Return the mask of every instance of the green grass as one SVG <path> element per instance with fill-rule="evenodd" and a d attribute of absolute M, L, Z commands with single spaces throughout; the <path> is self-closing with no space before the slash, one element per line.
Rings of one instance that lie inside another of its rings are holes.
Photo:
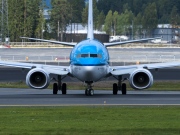
<path fill-rule="evenodd" d="M 155 81 L 153 86 L 147 90 L 170 90 L 179 91 L 180 89 L 180 81 Z M 0 84 L 0 88 L 29 88 L 24 82 L 20 81 L 21 82 L 1 82 Z M 105 81 L 101 82 L 95 83 L 93 88 L 96 90 L 112 90 L 113 83 L 117 83 L 118 82 L 108 81 Z M 80 82 L 69 82 L 67 83 L 68 89 L 69 90 L 83 90 L 86 88 L 82 85 L 84 84 Z M 128 81 L 127 83 L 126 81 L 128 91 L 129 90 L 133 90 L 130 86 Z M 52 89 L 52 84 L 50 84 L 50 87 L 49 85 L 48 89 Z"/>
<path fill-rule="evenodd" d="M 19 135 L 23 134 L 30 135 L 84 135 L 140 135 L 180 135 L 180 106 L 172 107 L 152 107 L 145 106 L 135 107 L 131 106 L 127 107 L 109 106 L 90 106 L 88 107 L 14 107 L 0 108 L 0 134 L 5 135 Z"/>

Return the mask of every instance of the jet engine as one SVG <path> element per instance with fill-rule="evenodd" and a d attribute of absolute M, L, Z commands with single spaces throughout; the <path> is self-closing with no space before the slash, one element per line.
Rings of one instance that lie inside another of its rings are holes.
<path fill-rule="evenodd" d="M 39 68 L 35 68 L 31 70 L 30 70 L 27 75 L 26 78 L 26 84 L 30 87 L 36 89 L 44 89 L 48 87 L 50 82 L 50 77 L 48 72 L 43 69 Z"/>
<path fill-rule="evenodd" d="M 130 75 L 129 81 L 132 88 L 136 89 L 137 90 L 141 90 L 146 89 L 152 86 L 153 84 L 153 77 L 150 71 L 149 71 L 145 69 L 138 69 L 136 70 L 132 73 Z"/>

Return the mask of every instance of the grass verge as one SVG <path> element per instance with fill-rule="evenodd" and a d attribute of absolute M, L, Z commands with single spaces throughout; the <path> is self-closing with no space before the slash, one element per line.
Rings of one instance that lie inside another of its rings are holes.
<path fill-rule="evenodd" d="M 18 135 L 25 134 L 27 135 L 31 134 L 60 135 L 94 135 L 98 134 L 105 135 L 153 135 L 180 135 L 180 106 L 172 107 L 150 107 L 146 106 L 136 107 L 131 106 L 127 107 L 109 106 L 90 106 L 88 107 L 18 107 L 4 108 L 0 108 L 0 134 L 10 135 Z"/>

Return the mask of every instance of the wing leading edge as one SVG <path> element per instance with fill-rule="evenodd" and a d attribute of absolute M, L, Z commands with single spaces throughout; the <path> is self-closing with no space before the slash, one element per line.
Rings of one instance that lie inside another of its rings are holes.
<path fill-rule="evenodd" d="M 25 69 L 29 69 L 38 68 L 46 70 L 49 74 L 65 75 L 69 74 L 69 66 L 56 66 L 50 65 L 34 64 L 28 63 L 12 62 L 0 61 L 0 66 L 13 67 L 21 68 Z"/>
<path fill-rule="evenodd" d="M 134 70 L 139 69 L 143 69 L 141 68 L 148 69 L 158 69 L 165 68 L 176 67 L 180 66 L 180 62 L 170 62 L 168 63 L 162 63 L 146 64 L 138 65 L 122 66 L 111 66 L 110 69 L 110 73 L 113 75 L 120 75 L 131 74 Z"/>

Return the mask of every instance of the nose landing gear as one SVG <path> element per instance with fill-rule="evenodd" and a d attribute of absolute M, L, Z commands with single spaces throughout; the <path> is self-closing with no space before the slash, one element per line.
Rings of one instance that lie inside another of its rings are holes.
<path fill-rule="evenodd" d="M 85 91 L 85 95 L 88 96 L 93 96 L 94 94 L 94 90 L 92 89 L 86 89 Z"/>
<path fill-rule="evenodd" d="M 85 91 L 85 95 L 88 96 L 93 96 L 94 94 L 94 90 L 92 88 L 92 82 L 88 82 L 87 85 L 87 87 Z"/>

